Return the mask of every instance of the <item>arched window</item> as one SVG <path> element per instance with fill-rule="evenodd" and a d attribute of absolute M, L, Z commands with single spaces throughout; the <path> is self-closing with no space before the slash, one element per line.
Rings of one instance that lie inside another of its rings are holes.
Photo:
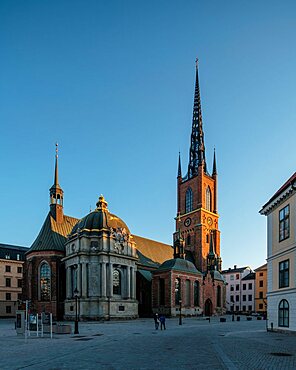
<path fill-rule="evenodd" d="M 120 271 L 116 269 L 113 272 L 113 294 L 116 295 L 121 295 L 121 278 Z"/>
<path fill-rule="evenodd" d="M 186 306 L 191 306 L 191 291 L 190 287 L 191 283 L 190 280 L 186 280 L 185 289 L 186 287 L 185 303 Z"/>
<path fill-rule="evenodd" d="M 180 278 L 176 278 L 175 281 L 175 305 L 178 305 L 180 300 L 181 300 L 181 282 Z"/>
<path fill-rule="evenodd" d="M 189 233 L 187 236 L 187 246 L 190 246 L 191 242 L 191 237 Z"/>
<path fill-rule="evenodd" d="M 217 307 L 221 307 L 221 288 L 218 284 L 217 289 Z"/>
<path fill-rule="evenodd" d="M 199 306 L 199 283 L 200 282 L 196 281 L 194 283 L 194 306 Z"/>
<path fill-rule="evenodd" d="M 43 262 L 40 267 L 40 280 L 39 278 L 40 284 L 40 300 L 43 301 L 50 301 L 51 297 L 51 272 L 49 264 L 45 262 Z"/>
<path fill-rule="evenodd" d="M 187 213 L 192 211 L 192 206 L 193 200 L 192 189 L 190 188 L 188 188 L 186 192 L 185 201 L 185 212 Z"/>
<path fill-rule="evenodd" d="M 211 199 L 211 191 L 209 187 L 209 185 L 206 190 L 206 209 L 209 211 L 213 210 L 210 208 L 212 208 Z"/>
<path fill-rule="evenodd" d="M 289 304 L 287 300 L 284 299 L 280 301 L 278 311 L 278 325 L 281 327 L 289 327 Z"/>

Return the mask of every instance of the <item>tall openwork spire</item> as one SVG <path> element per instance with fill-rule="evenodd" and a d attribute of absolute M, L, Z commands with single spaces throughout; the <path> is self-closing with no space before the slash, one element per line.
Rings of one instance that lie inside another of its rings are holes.
<path fill-rule="evenodd" d="M 178 177 L 177 175 L 178 179 L 180 177 L 182 177 L 181 162 L 180 153 L 179 151 L 178 166 Z"/>
<path fill-rule="evenodd" d="M 188 178 L 191 178 L 197 175 L 199 166 L 204 164 L 204 171 L 207 172 L 206 166 L 205 153 L 204 136 L 202 124 L 202 119 L 201 104 L 199 84 L 198 71 L 198 59 L 196 59 L 196 73 L 195 92 L 194 96 L 193 117 L 192 124 L 191 143 L 189 157 L 188 174 Z"/>
<path fill-rule="evenodd" d="M 214 149 L 213 163 L 213 167 L 212 176 L 215 175 L 217 175 L 216 159 L 215 147 Z"/>
<path fill-rule="evenodd" d="M 54 179 L 54 183 L 50 189 L 50 208 L 51 214 L 58 223 L 63 222 L 63 191 L 59 184 L 58 179 L 58 143 L 55 144 L 56 147 L 55 152 L 56 152 L 55 157 L 55 164 Z"/>

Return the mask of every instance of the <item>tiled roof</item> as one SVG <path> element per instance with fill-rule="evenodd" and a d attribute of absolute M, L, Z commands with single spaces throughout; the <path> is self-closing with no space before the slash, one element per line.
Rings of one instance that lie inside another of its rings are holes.
<path fill-rule="evenodd" d="M 136 243 L 136 247 L 138 251 L 139 259 L 140 264 L 142 264 L 153 267 L 157 267 L 157 266 L 165 261 L 173 258 L 173 250 L 172 246 L 152 240 L 135 235 L 133 235 L 133 238 Z"/>
<path fill-rule="evenodd" d="M 255 273 L 254 272 L 250 272 L 250 273 L 241 279 L 242 280 L 254 280 L 255 278 Z"/>
<path fill-rule="evenodd" d="M 221 271 L 222 274 L 226 274 L 231 273 L 231 274 L 235 273 L 242 272 L 246 269 L 250 269 L 250 267 L 249 266 L 245 266 L 245 267 L 236 268 L 232 269 L 229 269 Z"/>
<path fill-rule="evenodd" d="M 160 271 L 173 270 L 187 272 L 197 274 L 201 274 L 196 268 L 193 263 L 184 259 L 179 258 L 176 258 L 165 261 L 156 271 Z"/>
<path fill-rule="evenodd" d="M 71 231 L 75 224 L 77 223 L 78 219 L 64 215 L 64 222 L 60 224 L 56 222 L 49 212 L 46 218 L 42 227 L 37 237 L 30 248 L 29 252 L 34 251 L 52 251 L 50 250 L 59 251 L 65 251 L 65 243 L 68 235 Z"/>
<path fill-rule="evenodd" d="M 20 260 L 22 261 L 24 260 L 24 256 L 28 249 L 27 247 L 24 247 L 6 244 L 0 243 L 0 259 L 16 260 Z"/>

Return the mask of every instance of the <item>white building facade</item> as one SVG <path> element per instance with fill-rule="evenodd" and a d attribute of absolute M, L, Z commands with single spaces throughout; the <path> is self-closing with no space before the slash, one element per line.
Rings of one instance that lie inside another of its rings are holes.
<path fill-rule="evenodd" d="M 243 301 L 243 296 L 246 295 L 246 299 L 249 299 L 251 294 L 253 299 L 254 295 L 252 292 L 254 288 L 254 283 L 249 281 L 243 282 L 242 278 L 244 278 L 252 272 L 251 268 L 249 266 L 241 267 L 237 267 L 237 265 L 234 265 L 234 269 L 230 268 L 221 272 L 226 282 L 226 308 L 227 312 L 243 312 L 243 306 L 246 306 L 246 310 L 249 305 L 250 305 L 249 301 Z"/>
<path fill-rule="evenodd" d="M 296 235 L 295 231 L 296 213 L 296 172 L 290 178 L 271 198 L 260 210 L 260 214 L 267 216 L 267 307 L 268 329 L 280 331 L 296 331 L 296 273 L 295 269 L 296 259 Z"/>

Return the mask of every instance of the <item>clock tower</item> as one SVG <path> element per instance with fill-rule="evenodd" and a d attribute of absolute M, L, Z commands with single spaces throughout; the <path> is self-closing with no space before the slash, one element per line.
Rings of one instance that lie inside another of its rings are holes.
<path fill-rule="evenodd" d="M 192 260 L 199 271 L 204 272 L 211 270 L 221 270 L 220 246 L 220 232 L 218 226 L 219 217 L 217 203 L 217 173 L 215 149 L 214 151 L 212 172 L 209 174 L 206 161 L 201 106 L 198 71 L 198 62 L 196 59 L 196 75 L 191 140 L 189 155 L 189 160 L 187 174 L 182 178 L 180 152 L 179 157 L 177 183 L 177 211 L 175 240 L 181 232 L 185 245 L 186 259 Z"/>

